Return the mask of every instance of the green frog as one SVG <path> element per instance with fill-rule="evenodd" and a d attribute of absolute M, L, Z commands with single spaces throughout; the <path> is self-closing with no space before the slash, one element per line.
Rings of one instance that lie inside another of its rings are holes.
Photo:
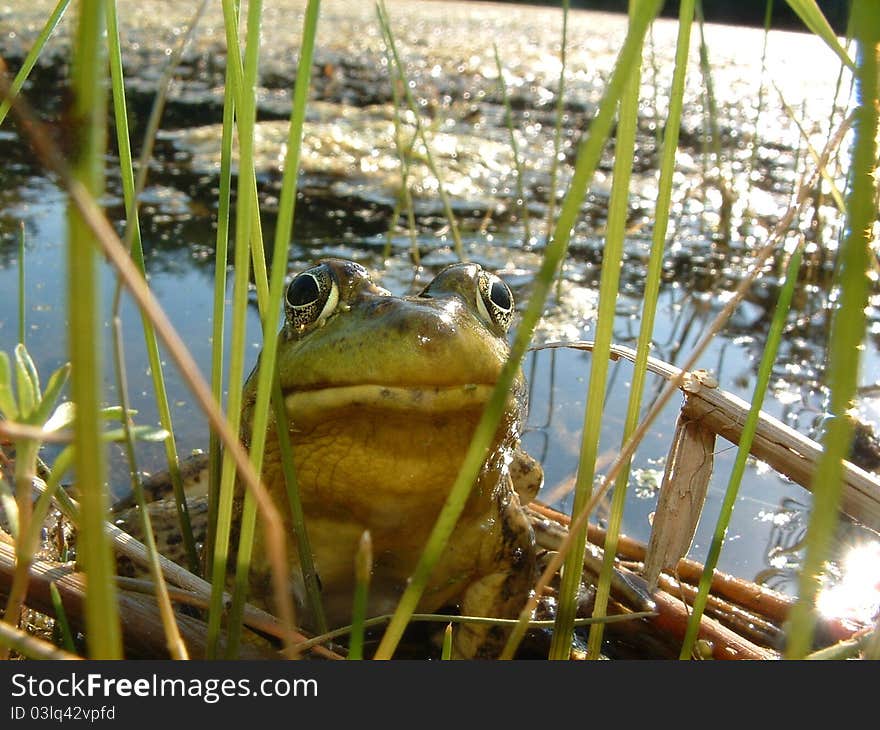
<path fill-rule="evenodd" d="M 398 297 L 374 283 L 362 265 L 339 259 L 325 259 L 293 278 L 286 291 L 284 324 L 278 335 L 278 364 L 289 429 L 300 493 L 327 620 L 330 627 L 350 623 L 354 578 L 354 560 L 362 534 L 369 529 L 374 555 L 369 594 L 369 615 L 392 613 L 455 479 L 485 405 L 508 355 L 507 332 L 514 314 L 513 294 L 501 278 L 470 262 L 446 266 L 418 295 Z M 526 412 L 526 388 L 520 373 L 511 389 L 503 418 L 456 527 L 417 608 L 427 613 L 455 603 L 464 615 L 515 618 L 524 606 L 535 579 L 535 540 L 522 507 L 534 498 L 544 478 L 540 466 L 519 445 Z M 261 476 L 286 522 L 298 623 L 312 629 L 281 469 L 277 429 L 270 423 Z M 459 624 L 454 637 L 455 655 L 466 658 L 492 657 L 498 654 L 508 632 L 498 626 Z M 258 529 L 252 560 L 249 601 L 268 606 L 271 596 L 264 536 Z M 242 440 L 249 444 L 259 362 L 243 388 Z M 162 541 L 171 558 L 182 558 L 179 539 Z M 235 498 L 234 518 L 240 517 L 243 495 L 240 488 Z"/>

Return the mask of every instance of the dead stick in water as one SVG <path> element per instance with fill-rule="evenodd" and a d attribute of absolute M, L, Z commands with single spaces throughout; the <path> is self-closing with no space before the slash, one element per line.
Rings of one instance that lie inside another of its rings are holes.
<path fill-rule="evenodd" d="M 700 638 L 706 640 L 711 648 L 713 658 L 720 659 L 774 659 L 779 657 L 774 651 L 757 645 L 709 616 L 704 616 L 701 622 Z M 640 619 L 654 632 L 665 638 L 673 637 L 678 642 L 683 640 L 688 621 L 688 607 L 680 600 L 658 588 L 650 595 L 656 615 Z M 538 543 L 546 549 L 555 550 L 561 544 L 566 528 L 558 522 L 542 516 L 531 521 L 538 534 Z M 612 594 L 629 610 L 633 610 L 628 596 L 619 591 L 612 590 Z M 631 574 L 634 580 L 645 582 L 638 576 Z M 535 516 L 541 514 L 532 509 L 531 514 Z M 620 571 L 624 576 L 630 571 Z"/>
<path fill-rule="evenodd" d="M 715 570 L 711 588 L 712 593 L 725 598 L 751 611 L 774 621 L 784 621 L 794 600 L 789 597 L 759 585 Z M 618 558 L 641 562 L 645 559 L 646 549 L 645 544 L 626 535 L 620 535 L 618 543 Z M 681 579 L 694 583 L 698 582 L 703 570 L 703 564 L 686 558 L 679 561 L 676 572 Z M 570 521 L 569 516 L 538 502 L 531 502 L 528 508 L 541 516 L 559 523 L 567 528 Z M 591 523 L 588 528 L 588 540 L 599 547 L 604 546 L 606 534 L 605 530 Z"/>
<path fill-rule="evenodd" d="M 711 594 L 725 599 L 780 626 L 784 623 L 794 602 L 793 598 L 750 581 L 715 570 L 711 585 Z M 819 624 L 823 634 L 833 641 L 845 640 L 864 628 L 843 619 L 822 617 Z M 629 536 L 621 535 L 618 541 L 618 558 L 642 563 L 647 549 L 645 544 Z M 694 585 L 698 584 L 704 568 L 698 561 L 684 558 L 677 564 L 675 572 L 679 579 Z M 526 509 L 541 518 L 545 518 L 567 527 L 571 517 L 534 500 Z M 588 524 L 588 541 L 596 545 L 604 547 L 606 531 L 594 524 Z"/>
<path fill-rule="evenodd" d="M 68 617 L 77 631 L 83 627 L 83 604 L 86 588 L 85 575 L 76 571 L 75 564 L 41 560 L 35 560 L 31 570 L 31 580 L 26 603 L 28 607 L 50 616 L 54 615 L 49 586 L 54 583 L 61 594 Z M 147 595 L 121 590 L 119 596 L 121 618 L 126 650 L 129 655 L 150 658 L 168 656 L 155 599 Z M 193 657 L 204 656 L 206 625 L 198 619 L 180 614 L 178 618 L 182 636 Z M 14 550 L 9 537 L 0 533 L 0 595 L 8 589 L 15 563 Z M 250 605 L 245 608 L 245 623 L 261 630 L 266 629 L 268 621 L 276 625 L 275 633 L 283 634 L 284 630 L 275 618 Z M 240 658 L 278 658 L 279 654 L 270 648 L 243 643 Z M 315 646 L 312 651 L 327 658 L 341 658 L 325 648 Z M 204 594 L 187 590 L 195 600 L 204 600 Z M 293 637 L 296 642 L 305 641 L 307 637 L 297 634 Z"/>

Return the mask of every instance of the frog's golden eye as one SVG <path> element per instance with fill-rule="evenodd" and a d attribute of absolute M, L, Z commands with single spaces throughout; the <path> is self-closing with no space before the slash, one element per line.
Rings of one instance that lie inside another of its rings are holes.
<path fill-rule="evenodd" d="M 288 323 L 295 327 L 300 328 L 321 323 L 334 312 L 339 301 L 339 292 L 337 283 L 328 266 L 322 264 L 298 274 L 288 285 L 285 301 L 285 307 Z"/>
<path fill-rule="evenodd" d="M 487 322 L 496 326 L 505 331 L 507 330 L 512 320 L 514 311 L 514 301 L 512 293 L 509 287 L 501 278 L 494 274 L 483 271 L 478 276 L 478 291 L 476 299 L 476 305 L 479 313 Z"/>

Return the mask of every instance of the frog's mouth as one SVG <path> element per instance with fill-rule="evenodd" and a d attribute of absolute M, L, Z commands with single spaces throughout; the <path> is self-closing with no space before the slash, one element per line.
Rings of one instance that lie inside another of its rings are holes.
<path fill-rule="evenodd" d="M 378 384 L 365 384 L 338 386 L 286 392 L 285 399 L 286 410 L 292 419 L 311 419 L 338 410 L 359 408 L 400 412 L 447 413 L 484 407 L 495 386 L 491 384 L 470 384 L 450 386 L 393 386 Z"/>

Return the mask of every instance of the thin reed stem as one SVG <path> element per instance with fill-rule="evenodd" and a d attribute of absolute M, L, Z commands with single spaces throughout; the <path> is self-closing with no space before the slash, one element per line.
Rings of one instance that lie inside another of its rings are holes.
<path fill-rule="evenodd" d="M 714 571 L 720 556 L 727 530 L 751 448 L 767 389 L 769 384 L 797 280 L 802 258 L 803 243 L 801 242 L 790 259 L 774 313 L 757 376 L 747 419 L 744 425 L 735 462 L 732 468 L 710 547 L 701 576 L 697 595 L 694 600 L 679 658 L 686 659 L 692 657 L 699 632 L 701 618 L 707 603 Z"/>
<path fill-rule="evenodd" d="M 626 225 L 629 207 L 629 190 L 637 124 L 640 81 L 640 64 L 634 63 L 622 91 L 619 107 L 612 186 L 599 292 L 599 306 L 596 324 L 595 349 L 592 358 L 582 431 L 582 436 L 572 510 L 575 515 L 589 499 L 593 486 L 609 364 L 609 355 L 617 309 L 617 301 Z M 569 659 L 570 653 L 587 536 L 586 525 L 576 534 L 574 547 L 566 560 L 560 584 L 558 609 L 549 658 L 554 659 Z M 610 527 L 616 533 L 622 520 L 623 502 L 617 502 Z M 637 3 L 630 0 L 630 20 L 631 24 Z M 598 654 L 594 635 L 590 650 Z M 641 44 L 636 51 L 640 59 L 642 50 Z"/>
<path fill-rule="evenodd" d="M 833 314 L 829 350 L 830 415 L 823 441 L 823 451 L 813 478 L 813 503 L 807 533 L 807 547 L 798 585 L 798 600 L 791 613 L 785 657 L 800 658 L 810 651 L 816 619 L 815 598 L 820 587 L 829 545 L 836 527 L 841 487 L 842 460 L 847 456 L 853 428 L 848 412 L 856 392 L 868 293 L 868 254 L 876 212 L 874 205 L 875 166 L 877 157 L 876 140 L 878 128 L 878 68 L 877 47 L 880 42 L 880 8 L 876 3 L 857 2 L 853 4 L 853 25 L 858 46 L 857 81 L 857 106 L 855 110 L 855 136 L 850 174 L 851 183 L 847 200 L 848 225 L 840 247 L 836 286 L 839 296 L 839 305 Z"/>
<path fill-rule="evenodd" d="M 100 294 L 93 234 L 78 205 L 71 198 L 68 217 L 68 309 L 70 316 L 71 397 L 78 410 L 74 425 L 75 467 L 81 488 L 82 516 L 78 541 L 78 556 L 88 577 L 89 589 L 86 599 L 86 637 L 90 657 L 97 659 L 121 658 L 122 649 L 112 554 L 102 528 L 108 506 L 105 491 L 106 455 L 100 433 L 98 413 L 101 399 L 100 317 L 98 311 Z M 105 88 L 106 56 L 103 42 L 105 9 L 103 0 L 83 0 L 80 4 L 74 47 L 74 61 L 71 69 L 75 119 L 82 120 L 78 136 L 79 150 L 72 167 L 73 182 L 94 200 L 104 193 L 103 158 L 105 146 L 106 94 Z"/>
<path fill-rule="evenodd" d="M 71 0 L 59 0 L 27 55 L 11 84 L 8 92 L 0 103 L 0 126 L 2 124 L 9 112 L 16 96 L 18 95 L 22 88 L 52 33 L 62 18 Z"/>
<path fill-rule="evenodd" d="M 622 440 L 624 444 L 638 425 L 648 360 L 652 339 L 660 286 L 673 183 L 690 43 L 690 35 L 694 11 L 694 0 L 683 0 L 680 6 L 677 44 L 668 113 L 661 149 L 661 163 L 651 249 L 647 272 L 635 362 Z M 629 472 L 629 460 L 622 467 L 614 486 L 611 514 L 607 528 L 602 569 L 599 578 L 593 616 L 599 617 L 604 615 L 610 594 L 611 576 L 618 543 Z M 590 658 L 599 658 L 604 626 L 599 622 L 591 628 L 588 648 Z"/>
<path fill-rule="evenodd" d="M 516 174 L 516 187 L 517 203 L 524 228 L 524 245 L 528 246 L 531 241 L 531 234 L 528 204 L 523 185 L 523 165 L 513 125 L 513 116 L 506 84 L 504 80 L 503 68 L 497 46 L 493 43 L 494 55 L 498 77 L 498 83 L 505 112 L 505 122 L 509 133 L 510 143 L 514 161 L 514 167 Z"/>
<path fill-rule="evenodd" d="M 375 658 L 390 659 L 419 600 L 430 576 L 455 525 L 480 469 L 505 407 L 509 391 L 543 310 L 545 301 L 565 253 L 574 222 L 612 126 L 614 112 L 625 81 L 633 64 L 637 63 L 638 50 L 649 23 L 659 10 L 661 0 L 644 0 L 644 13 L 632 27 L 626 38 L 602 105 L 591 127 L 591 133 L 583 141 L 571 184 L 562 207 L 552 239 L 548 246 L 507 360 L 476 429 L 462 466 L 388 627 L 375 654 Z"/>

